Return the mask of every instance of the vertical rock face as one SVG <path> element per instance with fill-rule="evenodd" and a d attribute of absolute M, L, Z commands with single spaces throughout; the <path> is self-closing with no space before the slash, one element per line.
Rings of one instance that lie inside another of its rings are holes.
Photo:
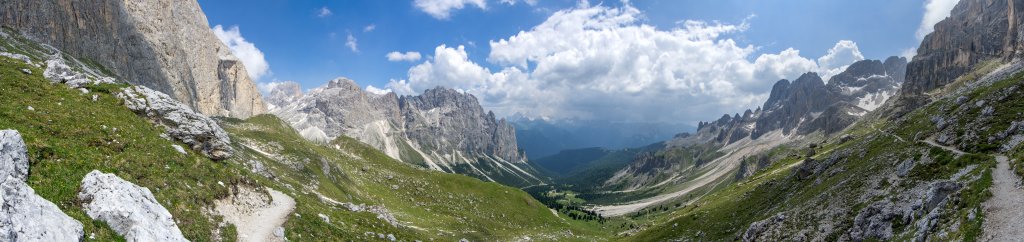
<path fill-rule="evenodd" d="M 485 112 L 474 96 L 442 87 L 427 90 L 420 96 L 399 96 L 393 93 L 375 94 L 363 90 L 352 80 L 340 78 L 330 81 L 327 85 L 304 94 L 296 93 L 297 87 L 290 84 L 277 86 L 271 93 L 272 112 L 290 124 L 307 139 L 324 142 L 330 141 L 340 136 L 348 136 L 377 148 L 393 158 L 432 169 L 475 176 L 485 180 L 496 181 L 511 185 L 530 185 L 542 182 L 517 147 L 514 127 L 503 119 L 498 120 L 492 112 Z"/>
<path fill-rule="evenodd" d="M 485 112 L 474 96 L 445 88 L 439 87 L 433 89 L 429 89 L 419 96 L 404 96 L 400 98 L 400 106 L 406 122 L 406 132 L 410 138 L 417 143 L 439 148 L 443 150 L 454 149 L 463 151 L 473 154 L 494 155 L 507 161 L 518 162 L 523 160 L 517 147 L 514 129 L 503 119 L 497 121 L 493 112 Z"/>
<path fill-rule="evenodd" d="M 129 83 L 146 86 L 170 95 L 203 114 L 244 118 L 267 111 L 253 81 L 246 73 L 245 68 L 216 37 L 210 29 L 206 17 L 195 0 L 107 0 L 85 1 L 61 0 L 10 0 L 0 2 L 0 25 L 17 30 L 35 41 L 51 45 L 74 56 L 95 61 Z"/>
<path fill-rule="evenodd" d="M 887 58 L 883 64 L 887 75 L 892 77 L 897 83 L 903 83 L 905 80 L 908 62 L 905 57 L 899 57 L 893 56 L 888 58 Z"/>
<path fill-rule="evenodd" d="M 82 239 L 84 233 L 82 224 L 65 214 L 54 204 L 35 194 L 33 189 L 26 183 L 28 176 L 28 163 L 26 147 L 19 133 L 13 130 L 0 130 L 0 241 L 78 241 Z"/>
<path fill-rule="evenodd" d="M 107 174 L 94 170 L 84 177 L 78 197 L 83 203 L 83 209 L 91 218 L 105 222 L 112 229 L 128 241 L 187 241 L 175 223 L 169 211 L 159 204 L 148 188 L 138 186 L 122 179 L 112 174 Z"/>
<path fill-rule="evenodd" d="M 806 73 L 787 86 L 783 80 L 775 86 L 781 86 L 786 89 L 776 92 L 774 89 L 770 94 L 779 94 L 779 96 L 770 96 L 763 113 L 756 123 L 756 128 L 753 130 L 752 137 L 756 138 L 772 130 L 782 129 L 785 134 L 788 134 L 800 124 L 802 123 L 805 115 L 817 111 L 822 110 L 833 102 L 828 101 L 833 98 L 826 89 L 823 80 L 815 73 Z"/>
<path fill-rule="evenodd" d="M 926 36 L 917 50 L 917 54 L 907 67 L 906 82 L 901 92 L 904 96 L 915 96 L 945 85 L 971 70 L 973 66 L 985 60 L 1016 57 L 1024 47 L 1020 39 L 1021 18 L 1017 16 L 1024 7 L 1024 0 L 961 0 L 952 10 L 950 17 L 936 24 L 932 33 Z"/>

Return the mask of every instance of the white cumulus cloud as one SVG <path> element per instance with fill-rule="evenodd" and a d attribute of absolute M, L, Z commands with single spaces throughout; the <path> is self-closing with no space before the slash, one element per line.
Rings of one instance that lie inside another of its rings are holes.
<path fill-rule="evenodd" d="M 365 90 L 368 92 L 379 95 L 383 95 L 392 92 L 392 90 L 390 89 L 381 89 L 371 85 L 367 86 Z"/>
<path fill-rule="evenodd" d="M 421 59 L 422 57 L 420 53 L 418 52 L 404 52 L 406 53 L 398 52 L 388 52 L 390 53 L 386 54 L 386 58 L 390 61 L 394 62 L 403 61 L 417 61 Z"/>
<path fill-rule="evenodd" d="M 676 29 L 662 30 L 642 23 L 644 18 L 639 10 L 628 5 L 618 8 L 580 4 L 577 8 L 559 11 L 537 26 L 509 37 L 491 42 L 487 61 L 501 69 L 493 72 L 469 59 L 464 47 L 437 46 L 431 59 L 411 68 L 406 80 L 393 80 L 386 86 L 399 94 L 413 94 L 438 85 L 464 90 L 477 96 L 485 107 L 503 115 L 519 113 L 535 117 L 599 119 L 618 121 L 662 121 L 694 123 L 719 117 L 723 112 L 739 112 L 762 104 L 773 83 L 782 78 L 793 79 L 806 72 L 840 69 L 863 57 L 853 41 L 841 41 L 824 57 L 813 59 L 800 56 L 800 51 L 790 48 L 777 53 L 756 54 L 758 47 L 739 44 L 727 36 L 745 31 L 750 25 L 697 21 L 682 21 Z"/>
<path fill-rule="evenodd" d="M 365 32 L 370 32 L 375 30 L 376 29 L 376 25 L 375 24 L 371 24 L 366 26 L 365 26 L 363 30 Z"/>
<path fill-rule="evenodd" d="M 400 94 L 412 94 L 430 88 L 437 86 L 443 86 L 462 89 L 469 89 L 478 88 L 491 76 L 491 72 L 487 69 L 469 60 L 465 47 L 460 45 L 456 48 L 447 47 L 446 45 L 441 45 L 436 47 L 433 59 L 412 67 L 408 72 L 408 80 L 396 81 L 392 80 L 387 86 Z"/>
<path fill-rule="evenodd" d="M 463 9 L 467 5 L 475 6 L 481 9 L 487 9 L 486 0 L 415 0 L 413 4 L 415 7 L 437 19 L 449 19 L 452 11 Z"/>
<path fill-rule="evenodd" d="M 253 43 L 247 41 L 241 34 L 238 26 L 232 26 L 226 30 L 220 25 L 215 25 L 212 29 L 217 38 L 229 48 L 233 55 L 237 57 L 244 65 L 250 78 L 254 80 L 258 80 L 269 72 L 269 65 L 264 56 L 264 53 L 257 48 Z"/>
<path fill-rule="evenodd" d="M 848 40 L 841 40 L 834 45 L 827 53 L 825 56 L 818 58 L 819 74 L 822 78 L 826 79 L 845 70 L 848 65 L 854 62 L 863 60 L 865 59 L 855 42 Z"/>

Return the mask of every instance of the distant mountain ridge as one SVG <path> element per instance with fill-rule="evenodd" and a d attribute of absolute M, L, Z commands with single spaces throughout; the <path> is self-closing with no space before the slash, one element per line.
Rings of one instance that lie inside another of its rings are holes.
<path fill-rule="evenodd" d="M 499 182 L 515 186 L 524 186 L 543 183 L 545 179 L 528 162 L 517 146 L 515 130 L 505 119 L 497 119 L 492 112 L 485 112 L 474 96 L 443 87 L 429 89 L 417 96 L 399 96 L 393 93 L 379 95 L 362 90 L 354 81 L 344 78 L 338 78 L 319 88 L 303 93 L 293 84 L 278 85 L 268 97 L 272 113 L 280 117 L 290 124 L 306 138 L 315 141 L 326 142 L 343 135 L 351 137 L 377 148 L 394 158 L 430 169 L 473 176 L 486 180 Z"/>
<path fill-rule="evenodd" d="M 897 95 L 903 82 L 907 60 L 901 57 L 889 57 L 885 61 L 865 60 L 851 64 L 845 71 L 833 76 L 827 84 L 814 72 L 806 73 L 793 81 L 781 79 L 773 87 L 763 107 L 755 110 L 747 110 L 742 114 L 724 115 L 716 121 L 699 123 L 697 131 L 692 134 L 684 133 L 664 142 L 663 148 L 638 154 L 629 165 L 616 172 L 613 176 L 601 185 L 607 189 L 623 189 L 635 191 L 678 184 L 710 170 L 720 171 L 723 176 L 736 169 L 756 170 L 758 167 L 745 167 L 746 154 L 756 154 L 800 136 L 818 133 L 829 135 L 843 130 L 871 111 L 883 106 L 892 97 Z"/>
<path fill-rule="evenodd" d="M 675 135 L 682 132 L 691 132 L 696 130 L 695 126 L 683 124 L 631 122 L 615 122 L 592 120 L 555 120 L 533 119 L 520 116 L 514 116 L 508 119 L 515 127 L 519 146 L 529 157 L 534 159 L 554 155 L 564 150 L 570 150 L 597 147 L 612 149 L 636 148 L 671 139 Z"/>

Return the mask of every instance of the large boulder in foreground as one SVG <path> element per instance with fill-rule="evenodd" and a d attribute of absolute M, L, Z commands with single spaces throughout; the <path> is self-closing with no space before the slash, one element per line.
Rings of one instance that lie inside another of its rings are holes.
<path fill-rule="evenodd" d="M 13 130 L 0 130 L 0 241 L 79 241 L 83 236 L 83 224 L 63 213 L 56 205 L 36 194 L 32 188 L 25 182 L 28 174 L 28 163 L 26 147 L 19 133 Z"/>
<path fill-rule="evenodd" d="M 83 209 L 91 218 L 105 222 L 116 232 L 128 241 L 187 241 L 177 226 L 168 210 L 158 203 L 154 196 L 148 188 L 138 186 L 113 175 L 94 170 L 84 177 L 78 197 L 83 203 Z"/>
<path fill-rule="evenodd" d="M 227 133 L 213 120 L 192 110 L 186 105 L 163 93 L 141 86 L 135 86 L 124 89 L 116 96 L 124 101 L 126 106 L 134 112 L 166 127 L 168 135 L 187 144 L 193 149 L 215 160 L 221 160 L 229 158 L 233 153 Z"/>

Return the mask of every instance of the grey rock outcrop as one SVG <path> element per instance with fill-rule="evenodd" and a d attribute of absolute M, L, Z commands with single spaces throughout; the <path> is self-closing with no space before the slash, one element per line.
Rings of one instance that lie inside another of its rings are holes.
<path fill-rule="evenodd" d="M 29 165 L 27 154 L 27 148 L 19 132 L 12 130 L 0 130 L 0 178 L 5 178 L 9 176 L 22 181 L 27 180 Z"/>
<path fill-rule="evenodd" d="M 44 77 L 54 83 L 62 83 L 72 88 L 81 88 L 91 84 L 115 83 L 115 79 L 110 77 L 99 75 L 95 73 L 85 73 L 77 71 L 67 64 L 65 60 L 58 53 L 51 56 L 49 60 L 46 61 L 46 68 L 43 74 Z"/>
<path fill-rule="evenodd" d="M 38 195 L 34 191 L 26 182 L 28 174 L 28 163 L 26 147 L 18 131 L 8 130 L 0 130 L 0 241 L 77 241 L 82 239 L 84 234 L 83 227 L 81 223 L 65 214 L 54 204 Z"/>
<path fill-rule="evenodd" d="M 780 226 L 784 222 L 786 218 L 785 214 L 780 213 L 776 215 L 763 220 L 752 223 L 744 233 L 743 232 L 742 241 L 746 242 L 765 241 L 771 241 L 772 234 L 766 234 L 771 228 Z"/>
<path fill-rule="evenodd" d="M 32 188 L 24 181 L 8 176 L 0 185 L 0 227 L 0 241 L 80 241 L 84 236 L 83 225 L 78 221 L 63 213 L 56 205 L 36 194 Z"/>
<path fill-rule="evenodd" d="M 893 236 L 893 223 L 897 222 L 905 224 L 911 221 L 912 211 L 897 206 L 887 201 L 879 201 L 868 206 L 859 212 L 854 219 L 854 227 L 851 229 L 850 236 L 854 241 L 861 241 L 873 239 L 878 240 L 890 240 Z"/>
<path fill-rule="evenodd" d="M 159 204 L 148 188 L 138 186 L 113 175 L 94 170 L 86 175 L 82 182 L 78 198 L 84 202 L 83 209 L 91 218 L 105 222 L 116 232 L 128 241 L 187 241 L 175 223 L 169 211 Z"/>
<path fill-rule="evenodd" d="M 265 99 L 268 106 L 268 109 L 272 110 L 283 107 L 296 101 L 304 95 L 299 84 L 294 82 L 283 82 L 278 84 L 273 88 L 269 94 Z"/>
<path fill-rule="evenodd" d="M 141 86 L 133 86 L 122 90 L 116 96 L 124 101 L 126 106 L 137 114 L 166 127 L 168 135 L 187 144 L 193 149 L 215 160 L 222 160 L 230 157 L 234 152 L 230 145 L 230 140 L 227 134 L 214 120 L 193 111 L 187 106 L 160 92 Z"/>
<path fill-rule="evenodd" d="M 496 181 L 515 186 L 536 184 L 542 182 L 518 148 L 514 128 L 503 119 L 497 119 L 493 113 L 484 111 L 476 98 L 472 95 L 441 87 L 427 90 L 418 96 L 399 96 L 393 93 L 377 94 L 365 91 L 353 81 L 345 78 L 338 78 L 305 94 L 297 93 L 297 85 L 279 85 L 272 92 L 269 102 L 274 103 L 272 112 L 286 121 L 308 139 L 321 142 L 328 142 L 340 136 L 348 136 L 379 149 L 390 157 L 436 170 L 471 175 L 485 180 Z"/>
<path fill-rule="evenodd" d="M 204 14 L 195 0 L 116 0 L 96 1 L 50 0 L 11 0 L 0 2 L 0 26 L 15 29 L 35 41 L 52 46 L 76 57 L 92 60 L 109 69 L 119 78 L 133 84 L 146 86 L 168 94 L 204 114 L 244 118 L 266 112 L 265 107 L 254 83 L 246 73 L 245 68 L 223 43 L 218 40 L 210 28 Z"/>
<path fill-rule="evenodd" d="M 29 64 L 33 64 L 31 59 L 27 56 L 20 54 L 5 52 L 0 52 L 0 56 L 11 58 L 13 59 L 17 59 Z"/>

